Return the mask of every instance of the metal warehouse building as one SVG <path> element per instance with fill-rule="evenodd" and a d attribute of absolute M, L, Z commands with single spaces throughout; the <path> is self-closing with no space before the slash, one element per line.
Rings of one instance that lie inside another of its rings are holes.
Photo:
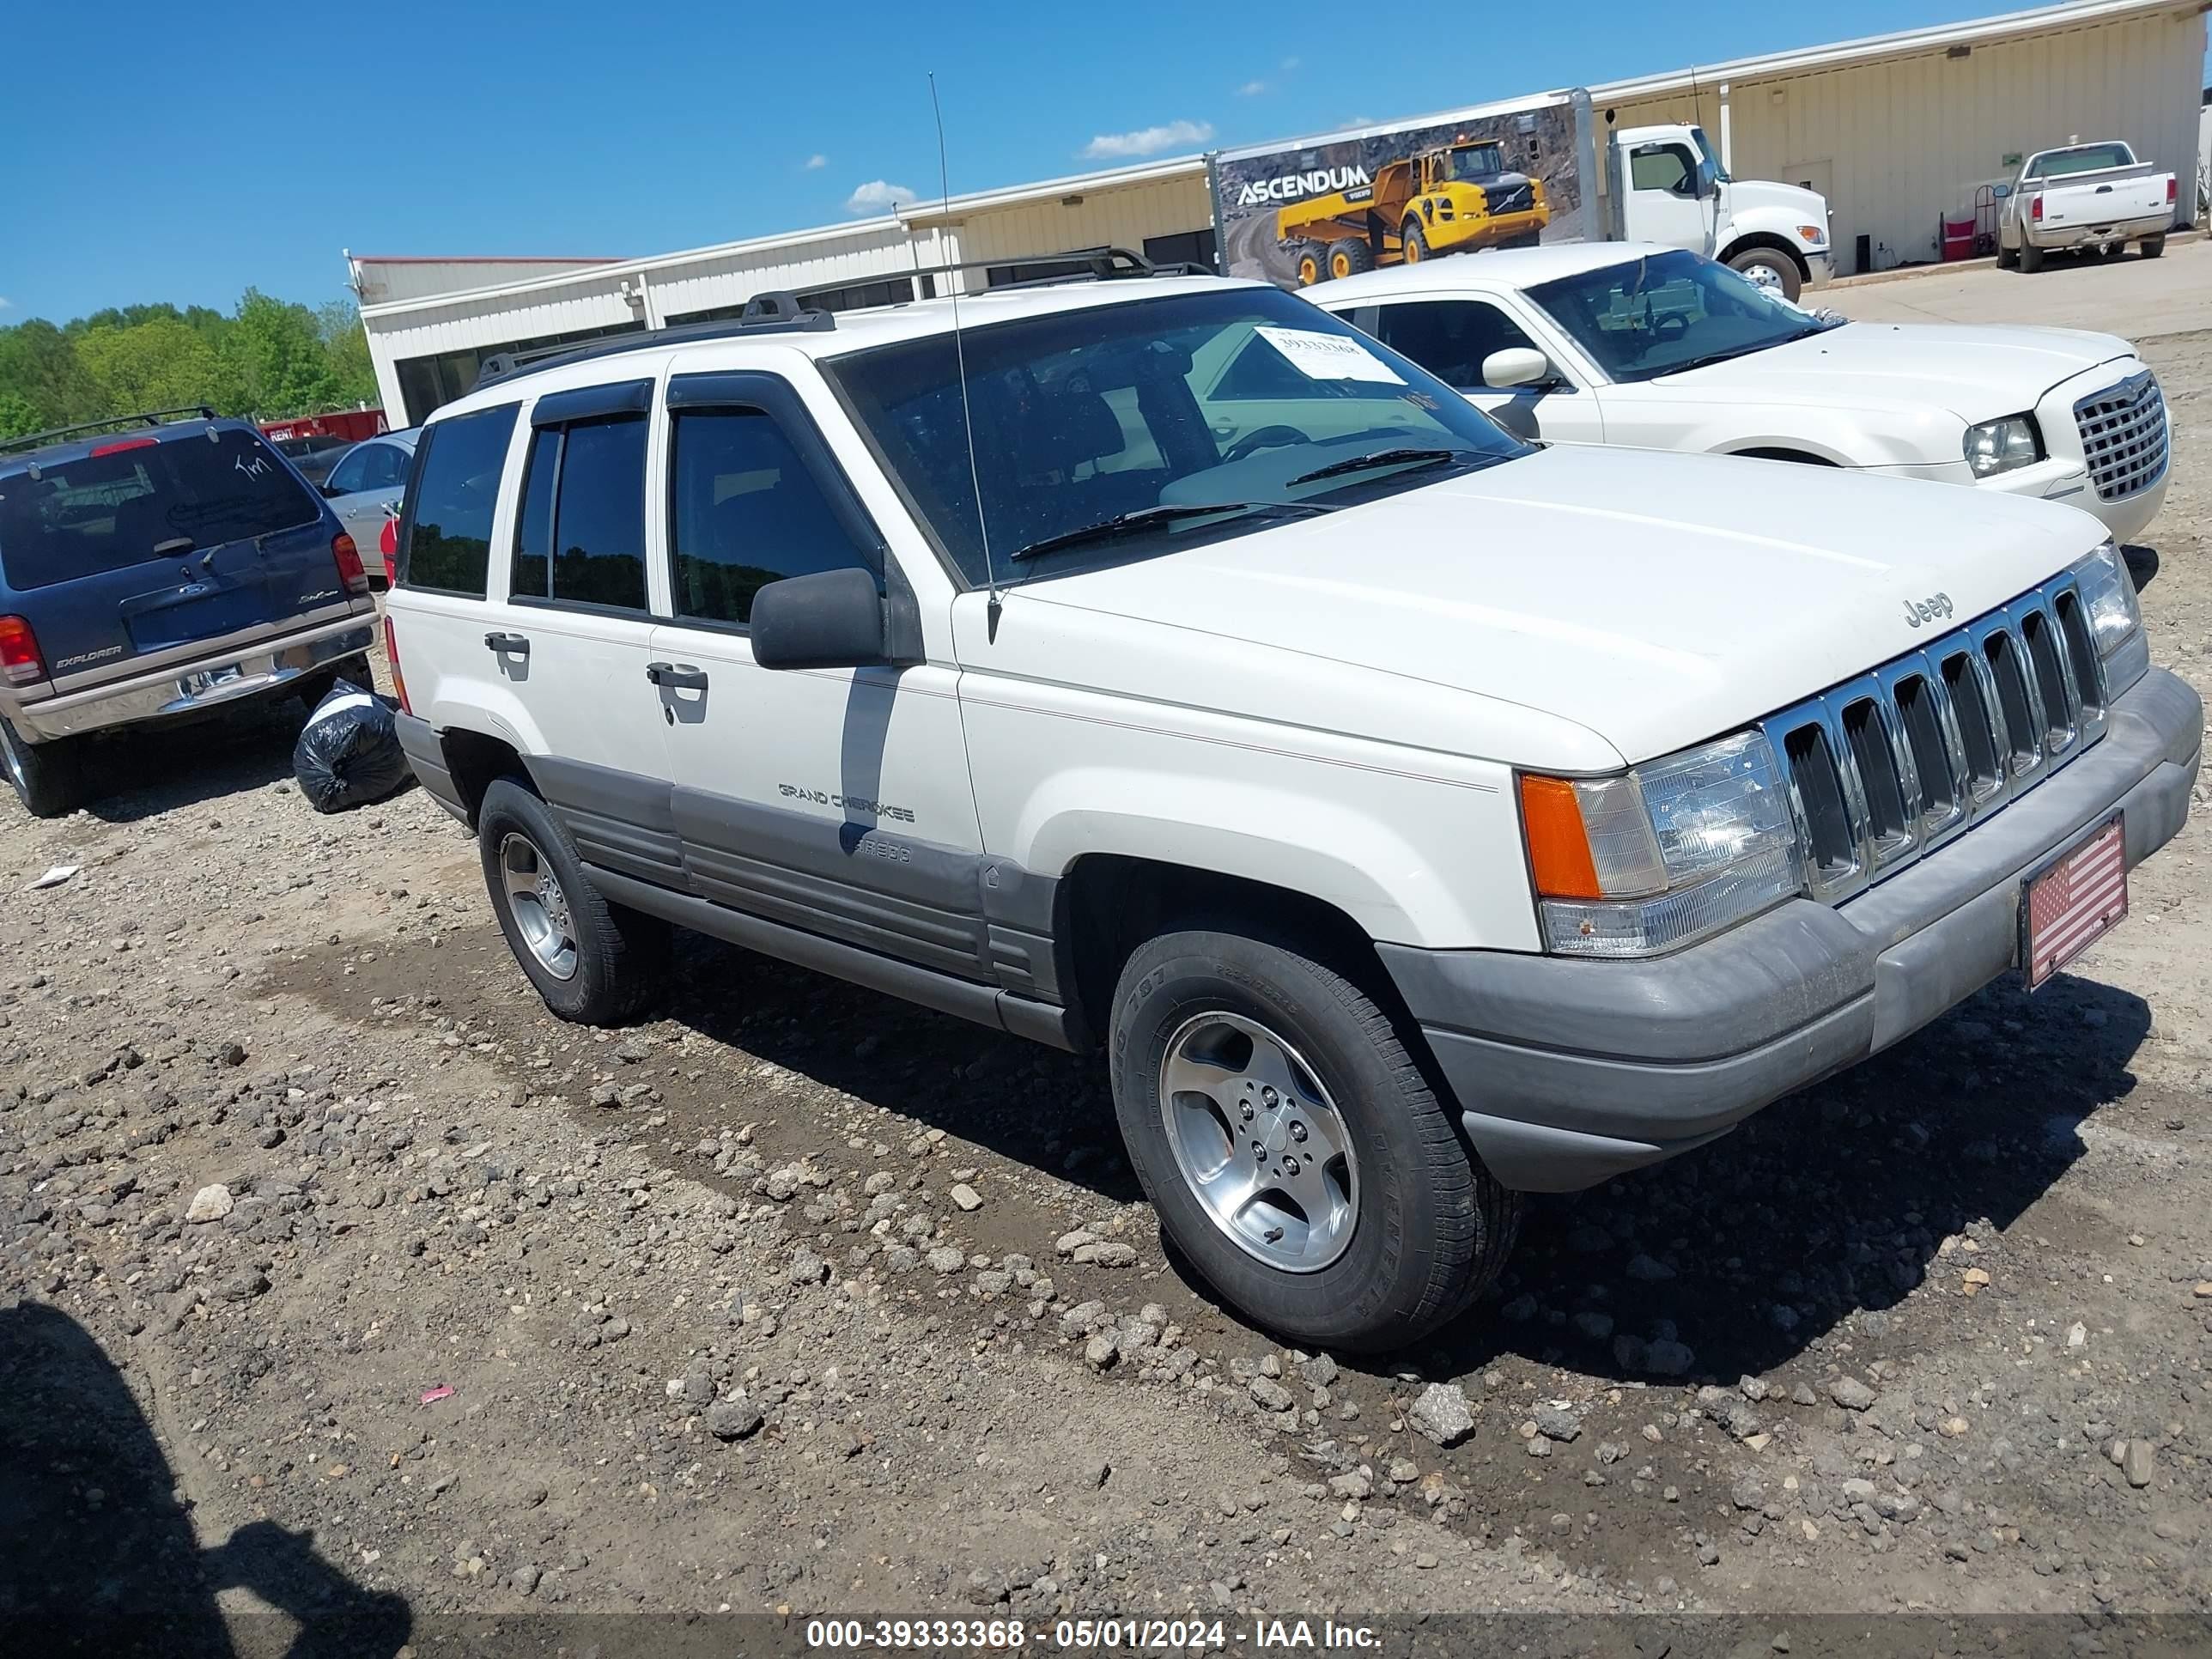
<path fill-rule="evenodd" d="M 2005 178 L 2025 154 L 2070 138 L 2125 137 L 2144 159 L 2186 177 L 2196 172 L 2209 0 L 2086 1 L 1591 87 L 1594 106 L 1624 125 L 1694 120 L 1716 137 L 1735 174 L 1802 183 L 1828 197 L 1839 268 L 1847 273 L 1936 258 L 1942 218 L 1971 213 L 1978 187 Z M 939 290 L 916 267 L 1005 259 L 963 277 L 968 289 L 1037 274 L 1018 257 L 1114 244 L 1164 259 L 1212 261 L 1214 251 L 1205 157 L 1190 156 L 906 206 L 885 216 L 639 259 L 348 258 L 386 411 L 411 423 L 471 386 L 483 358 L 496 352 L 729 315 L 763 289 L 794 289 L 830 309 L 908 299 Z M 2181 218 L 2194 219 L 2194 192 L 2185 192 Z"/>

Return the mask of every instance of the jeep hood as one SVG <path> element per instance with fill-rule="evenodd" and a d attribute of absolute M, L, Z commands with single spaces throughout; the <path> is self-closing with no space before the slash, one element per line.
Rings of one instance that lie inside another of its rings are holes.
<path fill-rule="evenodd" d="M 1074 686 L 1530 765 L 1596 767 L 1644 760 L 1735 728 L 1905 653 L 2056 574 L 2104 539 L 2098 521 L 2070 507 L 1953 486 L 1735 459 L 1561 447 L 1336 513 L 1103 568 L 1028 581 L 1009 589 L 1001 640 L 969 665 Z M 1949 605 L 1948 622 L 1908 623 L 1914 601 Z"/>
<path fill-rule="evenodd" d="M 1657 378 L 1648 384 L 1672 392 L 1693 391 L 1735 401 L 1746 398 L 1827 406 L 1912 404 L 1949 410 L 1966 425 L 2030 410 L 2048 389 L 2099 364 L 2136 355 L 2128 342 L 2111 335 L 2056 328 L 1993 325 L 1899 325 L 1858 322 L 1707 367 Z"/>

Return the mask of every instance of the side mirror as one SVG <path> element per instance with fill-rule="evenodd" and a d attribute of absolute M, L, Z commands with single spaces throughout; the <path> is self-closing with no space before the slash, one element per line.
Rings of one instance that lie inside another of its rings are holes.
<path fill-rule="evenodd" d="M 773 670 L 854 667 L 886 661 L 885 605 L 871 572 L 850 568 L 787 578 L 761 587 L 755 597 L 749 623 L 753 659 L 762 667 Z"/>
<path fill-rule="evenodd" d="M 327 499 L 336 498 L 344 492 L 326 480 L 316 486 L 321 495 Z"/>
<path fill-rule="evenodd" d="M 2002 201 L 2010 197 L 2013 192 L 2013 186 L 2008 183 L 1995 185 L 1992 190 L 1993 199 Z"/>
<path fill-rule="evenodd" d="M 1553 378 L 1552 367 L 1546 355 L 1539 349 L 1524 347 L 1503 349 L 1488 355 L 1482 363 L 1482 380 L 1486 387 L 1500 390 L 1544 384 Z"/>

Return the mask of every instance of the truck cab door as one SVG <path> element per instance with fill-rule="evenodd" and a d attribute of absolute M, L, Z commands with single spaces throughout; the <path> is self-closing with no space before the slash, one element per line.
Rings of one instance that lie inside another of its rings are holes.
<path fill-rule="evenodd" d="M 1622 144 L 1626 154 L 1619 174 L 1627 180 L 1624 201 L 1624 239 L 1657 243 L 1710 255 L 1713 246 L 1713 211 L 1718 191 L 1707 178 L 1694 149 L 1686 137 Z"/>

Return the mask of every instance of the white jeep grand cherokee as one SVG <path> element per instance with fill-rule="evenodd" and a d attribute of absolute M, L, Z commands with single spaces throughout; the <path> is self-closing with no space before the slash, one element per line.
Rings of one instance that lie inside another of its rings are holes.
<path fill-rule="evenodd" d="M 629 337 L 488 377 L 423 428 L 389 610 L 404 743 L 423 785 L 477 832 L 493 905 L 525 973 L 563 1018 L 622 1021 L 651 995 L 672 922 L 1073 1051 L 1104 1047 L 1127 1147 L 1167 1231 L 1226 1300 L 1309 1346 L 1401 1345 L 1457 1313 L 1492 1279 L 1515 1236 L 1520 1193 L 1575 1189 L 1703 1144 L 1778 1097 L 1884 1048 L 2014 965 L 2042 979 L 2124 911 L 2126 870 L 2176 833 L 2200 762 L 2199 699 L 2150 661 L 2127 568 L 2087 515 L 2002 495 L 1704 458 L 1524 446 L 1413 363 L 1274 288 L 1137 270 L 1133 279 L 1020 289 L 945 301 L 826 318 L 774 295 L 708 335 Z"/>

